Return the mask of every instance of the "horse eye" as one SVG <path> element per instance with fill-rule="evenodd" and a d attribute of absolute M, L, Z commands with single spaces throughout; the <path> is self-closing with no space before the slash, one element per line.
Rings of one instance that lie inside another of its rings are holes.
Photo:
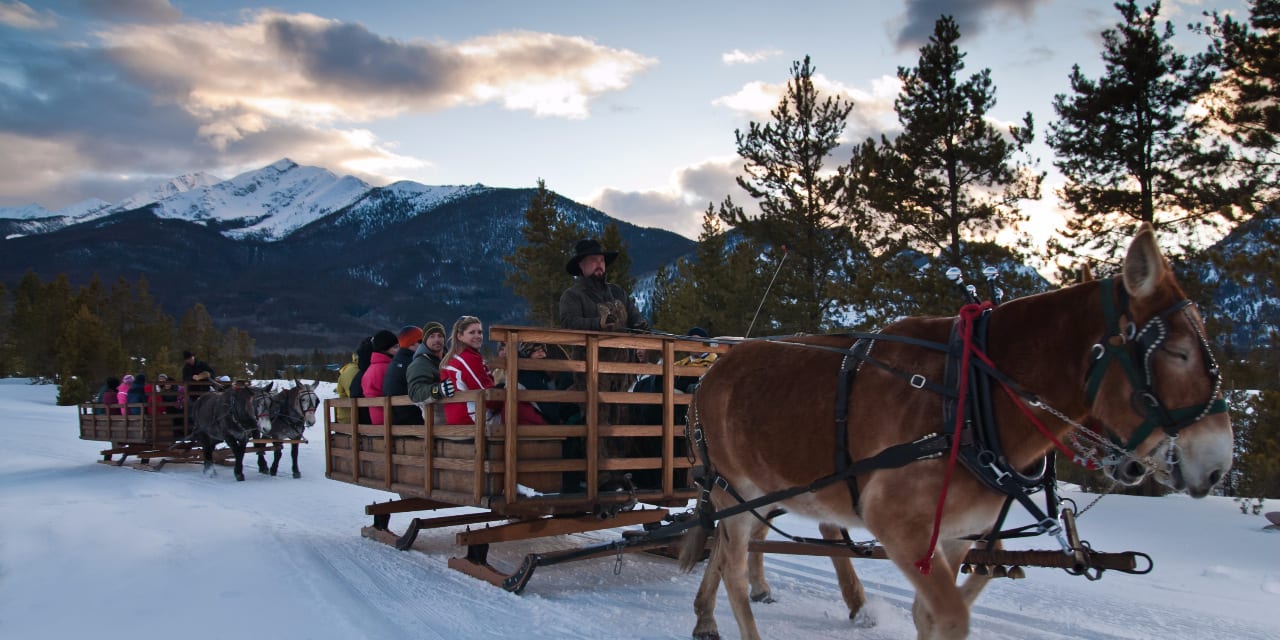
<path fill-rule="evenodd" d="M 1172 356 L 1179 358 L 1184 362 L 1189 360 L 1189 356 L 1185 353 L 1177 351 L 1172 350 L 1166 347 L 1162 347 L 1160 350 Z"/>

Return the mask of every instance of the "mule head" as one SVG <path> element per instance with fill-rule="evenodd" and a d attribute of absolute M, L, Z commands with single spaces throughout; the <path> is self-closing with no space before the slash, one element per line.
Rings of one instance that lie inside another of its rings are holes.
<path fill-rule="evenodd" d="M 1120 286 L 1103 288 L 1103 307 L 1108 310 L 1107 334 L 1094 349 L 1088 384 L 1092 397 L 1091 412 L 1128 455 L 1115 457 L 1104 467 L 1109 475 L 1121 483 L 1135 484 L 1150 472 L 1162 483 L 1196 497 L 1203 497 L 1223 478 L 1231 466 L 1233 440 L 1229 416 L 1222 396 L 1220 375 L 1201 316 L 1185 296 L 1157 244 L 1152 226 L 1143 222 L 1126 251 Z"/>
<path fill-rule="evenodd" d="M 299 384 L 296 388 L 296 395 L 293 401 L 292 408 L 296 415 L 302 418 L 304 428 L 313 426 L 315 423 L 315 415 L 320 403 L 318 396 L 314 390 L 319 381 L 312 385 Z"/>
<path fill-rule="evenodd" d="M 270 391 L 274 383 L 264 387 L 258 387 L 254 386 L 249 388 L 251 396 L 250 405 L 258 431 L 264 436 L 269 436 L 274 429 L 271 422 L 272 404 L 272 399 Z"/>

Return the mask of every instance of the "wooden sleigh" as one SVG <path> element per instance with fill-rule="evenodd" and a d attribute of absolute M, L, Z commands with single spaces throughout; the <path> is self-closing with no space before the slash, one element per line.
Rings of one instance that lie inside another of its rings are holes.
<path fill-rule="evenodd" d="M 197 398 L 212 387 L 212 383 L 188 382 L 171 393 L 155 393 L 144 403 L 116 404 L 80 403 L 78 414 L 80 439 L 110 443 L 110 447 L 100 451 L 99 463 L 122 467 L 133 457 L 132 468 L 156 472 L 171 463 L 203 463 L 203 448 L 198 442 L 189 440 L 191 434 L 189 409 Z M 285 444 L 305 444 L 307 440 L 258 438 L 249 441 L 246 453 L 271 453 L 282 450 Z M 213 460 L 219 464 L 230 464 L 231 451 L 223 446 L 213 450 Z M 163 396 L 172 396 L 174 400 L 164 401 Z"/>
<path fill-rule="evenodd" d="M 392 407 L 413 405 L 407 396 L 326 400 L 326 478 L 399 494 L 399 499 L 366 506 L 365 513 L 373 517 L 372 525 L 362 529 L 362 535 L 406 551 L 422 530 L 467 525 L 483 525 L 454 535 L 461 554 L 449 561 L 449 567 L 511 590 L 511 575 L 488 564 L 489 545 L 625 527 L 654 527 L 672 518 L 671 506 L 683 511 L 698 491 L 689 479 L 689 469 L 696 465 L 679 419 L 692 396 L 675 391 L 678 377 L 700 377 L 706 368 L 673 364 L 687 354 L 724 353 L 730 345 L 695 341 L 676 336 L 621 334 L 502 326 L 491 327 L 490 338 L 511 345 L 505 360 L 506 380 L 515 381 L 523 370 L 572 375 L 574 389 L 541 390 L 502 388 L 460 393 L 445 402 L 500 403 L 505 409 L 502 423 L 485 425 L 482 410 L 470 425 L 443 425 L 431 409 L 424 411 L 425 425 L 392 425 Z M 518 425 L 518 402 L 567 403 L 581 407 L 581 424 Z M 605 391 L 622 376 L 661 376 L 660 392 Z M 569 359 L 520 359 L 515 344 L 533 342 L 563 347 Z M 360 407 L 383 407 L 383 424 L 360 424 L 358 419 Z M 429 512 L 410 519 L 401 535 L 388 529 L 391 514 Z M 658 364 L 622 360 L 636 348 L 657 354 Z M 455 516 L 430 513 L 457 507 L 474 507 L 483 511 Z M 631 417 L 645 412 L 661 417 L 655 424 L 637 424 Z M 666 547 L 671 541 L 628 547 L 628 551 Z M 337 420 L 337 409 L 346 409 L 347 421 Z"/>

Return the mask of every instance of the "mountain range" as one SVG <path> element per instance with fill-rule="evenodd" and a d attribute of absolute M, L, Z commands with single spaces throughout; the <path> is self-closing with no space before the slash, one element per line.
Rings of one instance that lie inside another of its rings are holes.
<path fill-rule="evenodd" d="M 108 285 L 120 276 L 131 282 L 145 274 L 153 296 L 176 318 L 197 302 L 204 304 L 219 328 L 236 327 L 250 333 L 262 350 L 348 350 L 371 331 L 436 320 L 448 325 L 461 314 L 477 315 L 487 323 L 520 323 L 526 310 L 505 284 L 505 258 L 520 244 L 524 212 L 535 190 L 483 186 L 427 186 L 407 180 L 376 188 L 357 179 L 284 159 L 224 181 L 204 173 L 183 175 L 112 205 L 95 199 L 53 212 L 36 205 L 0 209 L 0 280 L 12 285 L 30 268 L 46 280 L 62 272 L 77 286 L 97 274 Z M 600 211 L 557 195 L 557 207 L 566 217 L 598 237 L 609 223 L 615 223 L 628 246 L 634 275 L 641 278 L 693 250 L 693 241 L 666 230 L 641 227 L 614 219 Z"/>
<path fill-rule="evenodd" d="M 430 186 L 404 180 L 381 188 L 317 167 L 299 165 L 287 158 L 224 181 L 206 173 L 184 174 L 113 204 L 93 199 L 53 212 L 36 205 L 0 210 L 0 281 L 12 286 L 30 268 L 46 280 L 65 272 L 74 286 L 86 283 L 96 273 L 107 285 L 122 277 L 132 283 L 145 274 L 153 296 L 176 318 L 197 302 L 203 303 L 220 328 L 236 327 L 252 334 L 261 350 L 346 350 L 377 329 L 439 321 L 447 326 L 461 314 L 477 315 L 487 323 L 523 323 L 526 307 L 505 285 L 506 266 L 503 261 L 522 241 L 523 214 L 535 189 L 492 188 L 484 185 Z M 656 269 L 692 252 L 694 242 L 667 230 L 639 227 L 557 195 L 556 207 L 569 219 L 598 237 L 609 223 L 616 223 L 628 248 L 638 286 L 634 294 L 643 309 Z M 1223 281 L 1211 305 L 1234 323 L 1225 340 L 1241 351 L 1268 344 L 1280 321 L 1280 294 L 1274 283 L 1248 281 L 1241 285 Z M 1248 221 L 1221 241 L 1226 257 L 1258 255 L 1259 245 L 1275 237 L 1280 221 L 1271 214 Z M 1218 285 L 1219 273 L 1205 266 L 1196 275 L 1205 283 Z"/>

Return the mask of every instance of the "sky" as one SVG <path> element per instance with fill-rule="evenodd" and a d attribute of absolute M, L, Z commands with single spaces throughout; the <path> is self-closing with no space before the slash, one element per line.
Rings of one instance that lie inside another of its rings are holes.
<path fill-rule="evenodd" d="M 156 472 L 97 464 L 103 443 L 77 439 L 77 408 L 55 406 L 56 387 L 0 378 L 0 439 L 5 443 L 0 470 L 0 635 L 11 638 L 124 640 L 161 634 L 192 640 L 223 640 L 230 634 L 319 640 L 521 638 L 536 640 L 688 639 L 694 623 L 692 604 L 702 569 L 680 575 L 675 560 L 644 554 L 586 560 L 538 569 L 522 595 L 511 594 L 447 568 L 447 560 L 458 555 L 453 528 L 422 531 L 409 553 L 360 537 L 364 506 L 396 495 L 324 478 L 323 432 L 313 427 L 300 454 L 301 478 L 260 476 L 250 463 L 244 483 L 235 483 L 228 468 L 206 477 L 198 465 L 171 464 Z M 1228 638 L 1235 640 L 1280 638 L 1280 530 L 1266 530 L 1263 516 L 1242 513 L 1230 498 L 1158 497 L 1107 496 L 1079 516 L 1080 536 L 1099 551 L 1140 551 L 1151 555 L 1155 569 L 1145 576 L 1108 572 L 1095 582 L 1054 569 L 1027 568 L 1025 580 L 993 580 L 975 603 L 970 637 L 979 640 Z M 777 603 L 752 606 L 764 638 L 896 640 L 915 636 L 910 611 L 912 593 L 905 578 L 885 559 L 855 562 L 869 601 L 857 622 L 848 621 L 831 566 L 824 558 L 770 554 L 764 563 Z M 501 569 L 513 570 L 525 555 L 618 539 L 619 530 L 493 545 L 488 559 Z M 740 638 L 722 591 L 715 610 L 725 640 Z M 798 535 L 817 536 L 815 524 L 786 514 L 778 519 L 781 529 Z M 1010 548 L 1049 549 L 1057 542 L 1036 538 L 1010 542 Z M 1083 510 L 1096 496 L 1066 490 Z M 392 515 L 391 530 L 401 532 L 410 515 Z M 321 397 L 333 397 L 333 384 L 321 383 Z M 867 532 L 855 529 L 850 536 L 865 541 Z"/>
<path fill-rule="evenodd" d="M 1044 140 L 1055 94 L 1066 92 L 1073 63 L 1091 77 L 1100 75 L 1101 31 L 1120 20 L 1111 2 L 1092 0 L 824 0 L 794 3 L 756 0 L 692 2 L 524 1 L 424 2 L 417 0 L 243 2 L 222 0 L 0 0 L 0 208 L 38 203 L 52 211 L 93 197 L 112 203 L 170 177 L 201 170 L 226 179 L 286 157 L 380 185 L 404 178 L 429 185 L 482 184 L 499 187 L 532 187 L 542 178 L 549 189 L 628 221 L 697 237 L 703 210 L 727 197 L 750 204 L 733 180 L 740 172 L 734 132 L 770 119 L 796 61 L 811 56 L 818 90 L 854 101 L 854 109 L 833 162 L 847 163 L 853 143 L 896 130 L 897 67 L 913 67 L 937 17 L 945 11 L 957 19 L 969 74 L 990 68 L 998 102 L 990 117 L 1000 124 L 1018 123 L 1030 111 L 1037 131 L 1031 154 L 1049 174 L 1043 200 L 1024 205 L 1044 229 L 1056 222 L 1054 188 L 1062 184 Z M 1192 54 L 1205 45 L 1185 28 L 1208 9 L 1247 15 L 1245 0 L 1165 0 L 1164 13 L 1180 33 L 1175 43 Z"/>

